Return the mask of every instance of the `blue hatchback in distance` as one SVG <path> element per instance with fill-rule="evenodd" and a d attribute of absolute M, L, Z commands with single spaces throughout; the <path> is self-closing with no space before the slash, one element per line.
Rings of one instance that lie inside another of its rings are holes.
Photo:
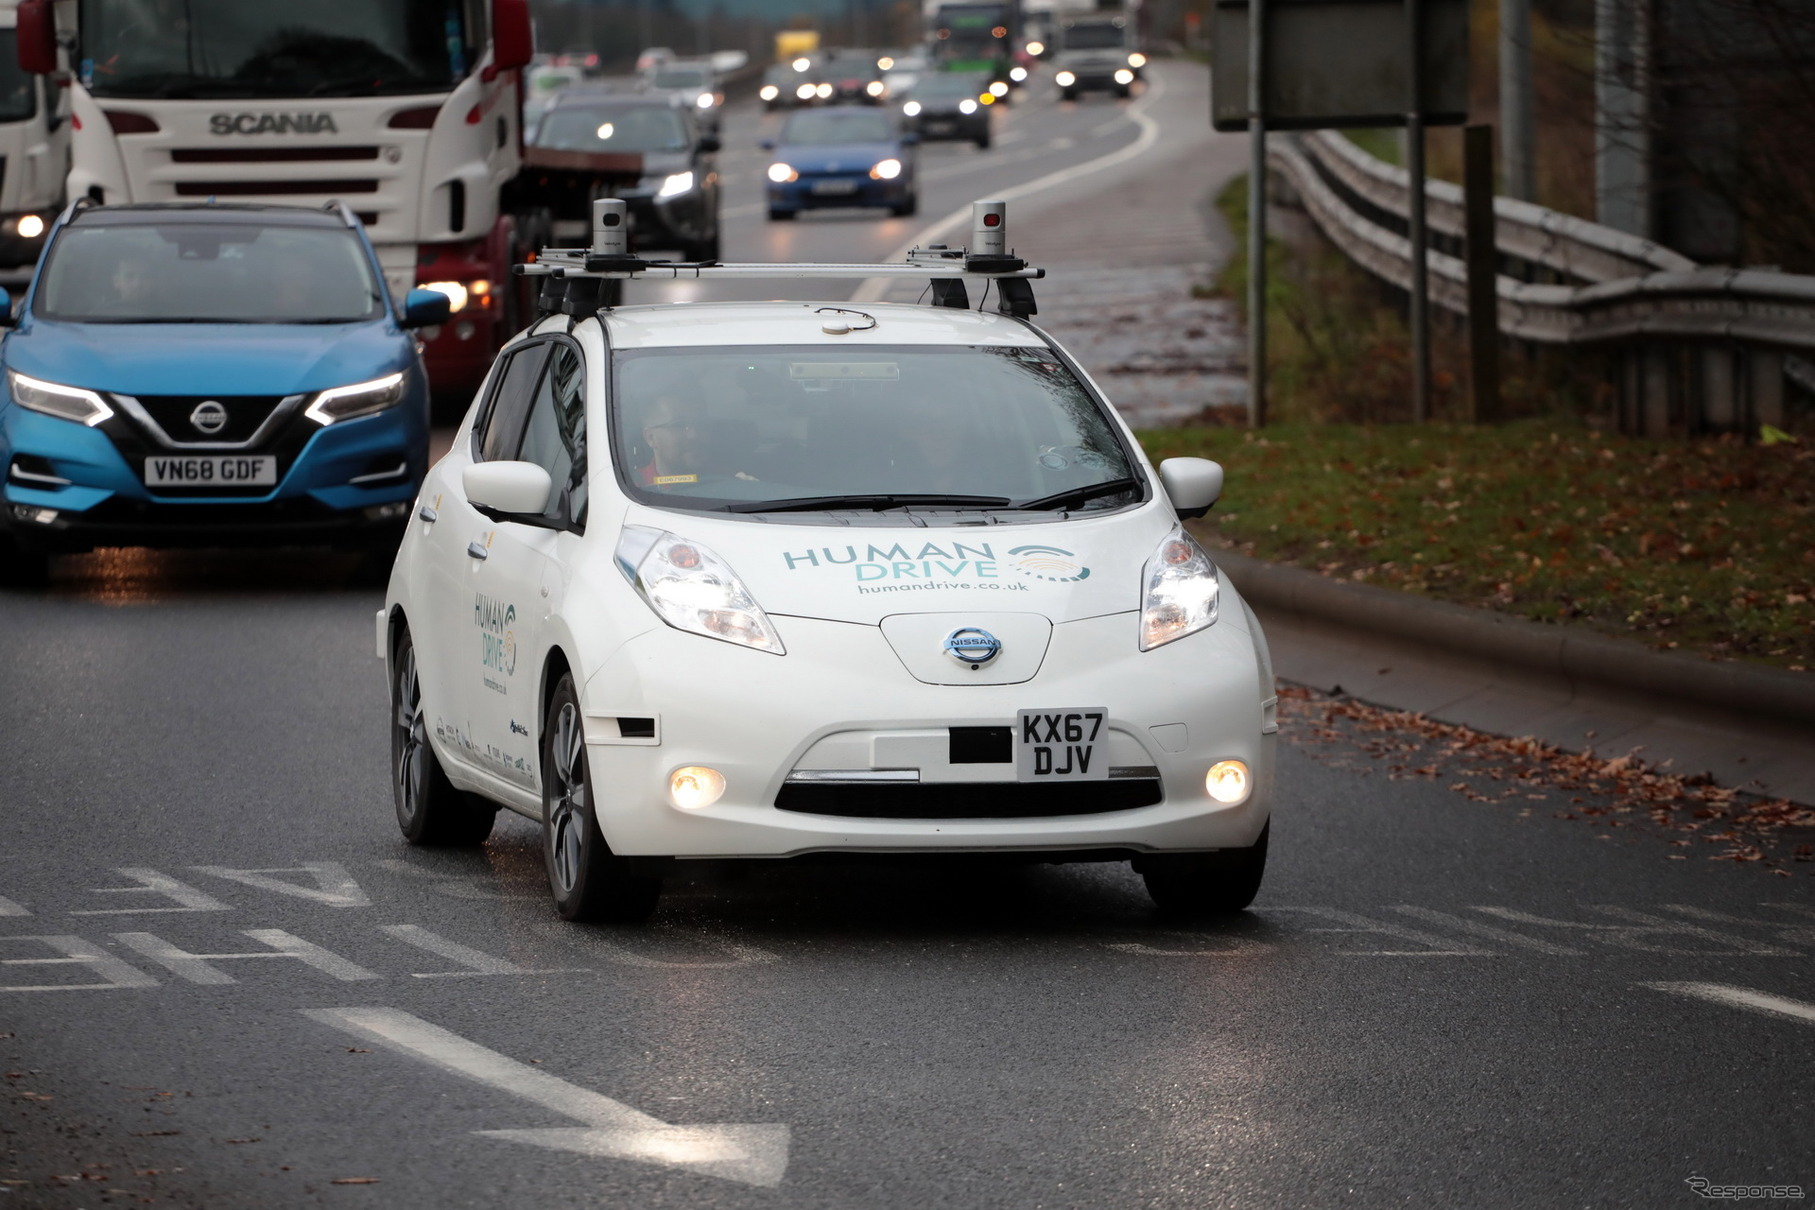
<path fill-rule="evenodd" d="M 900 130 L 892 111 L 870 107 L 847 106 L 799 110 L 789 117 L 776 141 L 761 144 L 775 156 L 768 169 L 767 202 L 770 220 L 790 220 L 803 208 L 887 206 L 895 216 L 913 215 L 918 207 L 914 147 L 919 135 Z"/>
<path fill-rule="evenodd" d="M 0 578 L 28 580 L 42 574 L 48 555 L 111 546 L 332 545 L 351 549 L 394 550 L 427 467 L 428 383 L 412 329 L 446 321 L 448 302 L 439 292 L 412 291 L 401 314 L 392 302 L 373 248 L 357 218 L 343 206 L 94 205 L 78 201 L 55 225 L 18 318 L 0 290 L 0 323 L 11 327 L 0 349 Z"/>

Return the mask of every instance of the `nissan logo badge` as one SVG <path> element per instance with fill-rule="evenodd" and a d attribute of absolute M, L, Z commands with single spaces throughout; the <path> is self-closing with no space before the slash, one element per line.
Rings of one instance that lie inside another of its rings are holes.
<path fill-rule="evenodd" d="M 229 417 L 225 408 L 219 401 L 207 400 L 197 405 L 188 418 L 196 430 L 209 435 L 218 434 L 226 425 Z"/>
<path fill-rule="evenodd" d="M 987 631 L 977 628 L 961 628 L 952 632 L 944 641 L 943 649 L 957 659 L 975 669 L 995 658 L 1000 652 L 1002 645 L 998 639 Z"/>

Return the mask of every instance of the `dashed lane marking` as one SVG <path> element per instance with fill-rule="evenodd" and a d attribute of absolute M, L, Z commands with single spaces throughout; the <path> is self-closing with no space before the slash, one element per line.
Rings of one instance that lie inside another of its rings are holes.
<path fill-rule="evenodd" d="M 1663 992 L 1700 999 L 1757 1012 L 1789 1017 L 1815 1025 L 1815 1005 L 1793 999 L 1742 987 L 1706 982 L 1643 982 L 1640 986 Z"/>

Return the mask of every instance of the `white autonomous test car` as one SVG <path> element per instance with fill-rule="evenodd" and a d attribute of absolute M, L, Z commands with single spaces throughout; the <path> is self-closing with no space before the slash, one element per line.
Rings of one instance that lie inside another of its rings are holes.
<path fill-rule="evenodd" d="M 624 253 L 621 201 L 599 201 L 591 249 L 546 251 L 523 271 L 541 278 L 544 317 L 505 347 L 447 455 L 430 472 L 376 621 L 392 689 L 394 809 L 406 839 L 419 844 L 480 844 L 501 804 L 541 823 L 552 898 L 566 919 L 640 919 L 654 910 L 664 871 L 687 858 L 786 858 L 809 854 L 991 854 L 1036 861 L 1131 860 L 1163 909 L 1237 912 L 1256 895 L 1266 860 L 1277 708 L 1267 646 L 1253 614 L 1179 522 L 1212 506 L 1224 477 L 1215 462 L 1180 457 L 1152 469 L 1127 427 L 1071 359 L 1031 322 L 1033 269 L 1006 252 L 1004 204 L 976 203 L 970 249 L 919 248 L 900 266 L 649 263 Z M 895 276 L 930 279 L 930 304 L 701 303 L 613 306 L 625 278 Z M 968 286 L 996 293 L 996 312 L 970 308 Z"/>

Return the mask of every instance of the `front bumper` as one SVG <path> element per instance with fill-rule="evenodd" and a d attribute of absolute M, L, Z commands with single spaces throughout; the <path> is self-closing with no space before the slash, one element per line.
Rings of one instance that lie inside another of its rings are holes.
<path fill-rule="evenodd" d="M 148 455 L 180 455 L 187 451 L 155 449 L 122 414 L 94 428 L 9 405 L 0 412 L 0 523 L 23 547 L 50 552 L 75 552 L 105 546 L 207 546 L 272 544 L 357 546 L 389 539 L 399 528 L 427 470 L 427 409 L 418 393 L 387 411 L 322 427 L 300 415 L 258 447 L 231 453 L 278 458 L 278 484 L 262 491 L 176 491 L 147 488 L 139 470 Z"/>
<path fill-rule="evenodd" d="M 791 211 L 820 208 L 897 206 L 906 202 L 914 194 L 912 177 L 905 175 L 892 180 L 879 180 L 869 177 L 866 170 L 864 174 L 804 175 L 795 181 L 779 184 L 771 182 L 767 187 L 768 204 L 771 209 Z"/>
<path fill-rule="evenodd" d="M 789 617 L 774 618 L 790 654 L 778 657 L 658 626 L 626 642 L 588 680 L 583 697 L 593 784 L 612 789 L 601 798 L 600 827 L 616 854 L 702 857 L 788 857 L 810 853 L 1092 852 L 1125 854 L 1244 847 L 1253 844 L 1270 814 L 1275 740 L 1260 685 L 1262 662 L 1238 606 L 1233 617 L 1151 653 L 1137 650 L 1135 615 L 1115 615 L 1056 625 L 1040 671 L 1026 683 L 998 686 L 934 686 L 910 677 L 877 627 Z M 1055 813 L 1027 814 L 1028 793 L 1016 790 L 1013 764 L 950 764 L 949 727 L 1012 727 L 1020 708 L 1108 707 L 1107 763 L 1125 779 L 1104 783 L 1101 801 L 1074 787 L 1053 798 Z M 804 773 L 917 768 L 921 803 L 937 802 L 945 786 L 964 818 L 877 818 L 815 813 L 793 791 Z M 667 788 L 671 772 L 689 764 L 717 768 L 727 780 L 725 795 L 706 809 L 684 811 L 669 804 Z M 1209 799 L 1203 782 L 1211 764 L 1230 757 L 1247 762 L 1254 778 L 1249 798 L 1230 807 Z M 990 800 L 989 782 L 1000 786 L 1016 817 L 980 817 L 977 803 Z M 1156 777 L 1159 796 L 1123 793 L 1135 779 Z"/>

